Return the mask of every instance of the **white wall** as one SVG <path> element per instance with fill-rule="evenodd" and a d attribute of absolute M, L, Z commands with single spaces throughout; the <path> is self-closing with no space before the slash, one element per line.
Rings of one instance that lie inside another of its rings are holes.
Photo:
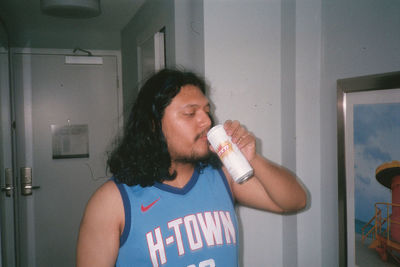
<path fill-rule="evenodd" d="M 139 85 L 138 76 L 137 49 L 138 45 L 160 30 L 165 27 L 166 38 L 165 42 L 166 50 L 166 65 L 171 66 L 175 65 L 175 33 L 174 10 L 174 0 L 148 0 L 139 10 L 134 17 L 124 28 L 121 33 L 121 46 L 123 70 L 124 106 L 124 111 L 129 112 L 131 106 L 137 94 Z"/>
<path fill-rule="evenodd" d="M 116 50 L 120 49 L 120 35 L 118 31 L 111 31 L 107 32 L 103 31 L 95 32 L 82 30 L 78 24 L 74 30 L 59 31 L 56 29 L 28 29 L 30 30 L 20 29 L 12 33 L 16 33 L 12 40 L 15 47 L 32 48 L 43 48 L 72 49 L 78 47 L 85 49 L 89 48 L 91 49 Z"/>
<path fill-rule="evenodd" d="M 321 51 L 321 0 L 296 1 L 296 53 L 295 57 L 296 65 L 295 73 L 296 107 L 296 172 L 305 184 L 307 189 L 310 193 L 310 208 L 298 216 L 298 266 L 326 266 L 322 259 L 322 242 L 332 242 L 331 240 L 321 240 L 321 213 L 322 209 L 321 202 L 321 144 L 320 139 L 321 123 L 320 119 Z M 335 231 L 336 222 L 334 222 L 330 231 Z M 335 250 L 335 246 L 332 247 L 331 252 Z"/>
<path fill-rule="evenodd" d="M 281 120 L 281 68 L 280 64 L 281 44 L 281 5 L 279 1 L 220 1 L 204 0 L 205 75 L 211 84 L 211 99 L 216 106 L 215 114 L 218 121 L 222 122 L 228 119 L 237 119 L 242 123 L 259 138 L 259 151 L 271 160 L 281 164 L 281 147 L 282 143 Z M 238 211 L 242 227 L 242 238 L 243 266 L 282 266 L 282 216 L 240 207 Z"/>
<path fill-rule="evenodd" d="M 295 88 L 296 80 L 295 76 L 296 70 L 296 8 L 296 0 L 288 0 L 282 2 L 281 19 L 281 87 L 282 133 L 282 165 L 294 172 L 296 171 L 296 86 Z M 291 215 L 282 217 L 282 253 L 283 261 L 282 266 L 297 266 L 297 260 L 298 256 L 297 249 L 298 245 L 297 234 L 297 215 Z"/>
<path fill-rule="evenodd" d="M 193 71 L 202 75 L 204 74 L 204 25 L 203 2 L 202 0 L 175 0 L 175 61 L 178 66 L 188 70 Z"/>

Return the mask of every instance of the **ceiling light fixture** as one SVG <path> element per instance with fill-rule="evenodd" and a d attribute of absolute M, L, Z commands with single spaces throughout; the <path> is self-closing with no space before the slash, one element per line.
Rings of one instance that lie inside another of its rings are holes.
<path fill-rule="evenodd" d="M 100 14 L 100 0 L 41 0 L 41 10 L 46 14 L 53 16 L 68 18 L 89 18 L 97 16 Z"/>

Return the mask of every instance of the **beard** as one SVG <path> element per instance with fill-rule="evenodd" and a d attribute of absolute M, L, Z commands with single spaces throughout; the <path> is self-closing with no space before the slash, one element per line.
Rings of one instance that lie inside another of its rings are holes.
<path fill-rule="evenodd" d="M 200 170 L 209 165 L 213 167 L 214 168 L 219 168 L 223 165 L 219 158 L 217 154 L 208 149 L 208 150 L 205 154 L 201 155 L 194 153 L 194 151 L 188 156 L 183 155 L 175 156 L 173 160 L 172 161 L 176 163 L 185 164 L 191 164 L 192 166 L 196 166 L 200 167 Z M 169 177 L 164 180 L 174 180 L 176 177 L 176 171 L 169 176 Z"/>
<path fill-rule="evenodd" d="M 173 161 L 177 163 L 180 163 L 191 164 L 195 165 L 201 162 L 205 163 L 209 161 L 210 158 L 212 158 L 214 153 L 211 152 L 209 148 L 208 148 L 206 152 L 200 154 L 200 152 L 196 151 L 191 151 L 190 155 L 180 155 L 177 153 L 175 153 Z M 205 130 L 195 136 L 194 141 L 195 142 L 196 142 L 201 138 L 207 135 L 207 130 Z"/>
<path fill-rule="evenodd" d="M 195 165 L 199 163 L 205 163 L 209 161 L 215 154 L 209 150 L 203 155 L 199 155 L 193 152 L 192 151 L 191 155 L 185 156 L 183 155 L 175 157 L 173 161 L 179 163 L 190 164 Z"/>

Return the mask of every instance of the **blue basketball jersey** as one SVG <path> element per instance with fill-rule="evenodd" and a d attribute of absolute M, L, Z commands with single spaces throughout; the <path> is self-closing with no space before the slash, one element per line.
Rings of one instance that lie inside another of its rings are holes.
<path fill-rule="evenodd" d="M 147 266 L 154 267 L 158 266 L 189 267 L 234 267 L 238 266 L 238 252 L 239 244 L 238 226 L 231 193 L 226 179 L 221 169 L 216 170 L 210 167 L 202 169 L 196 168 L 190 180 L 184 188 L 177 188 L 157 182 L 153 187 L 130 186 L 120 183 L 116 183 L 120 191 L 123 200 L 125 212 L 125 226 L 120 241 L 120 246 L 116 266 L 138 266 L 143 267 Z"/>

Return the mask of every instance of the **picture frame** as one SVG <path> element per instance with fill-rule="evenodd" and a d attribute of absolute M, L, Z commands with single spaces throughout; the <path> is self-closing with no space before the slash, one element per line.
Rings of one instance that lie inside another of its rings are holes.
<path fill-rule="evenodd" d="M 364 250 L 364 244 L 359 244 L 359 228 L 356 229 L 356 221 L 361 209 L 360 201 L 357 202 L 357 198 L 361 198 L 360 194 L 356 193 L 359 185 L 358 180 L 360 178 L 357 173 L 361 167 L 357 165 L 357 159 L 361 158 L 359 149 L 361 146 L 358 140 L 362 139 L 360 133 L 370 133 L 368 130 L 362 129 L 357 120 L 361 120 L 362 116 L 367 116 L 368 112 L 376 109 L 380 109 L 389 112 L 398 112 L 400 105 L 400 72 L 395 72 L 341 79 L 337 81 L 337 104 L 338 172 L 338 215 L 339 237 L 339 266 L 359 266 L 356 264 L 358 257 L 364 252 L 372 254 L 364 258 L 380 256 L 372 249 L 365 245 L 368 250 Z M 377 183 L 374 178 L 375 173 L 369 172 L 369 176 L 366 180 L 369 185 Z M 371 164 L 370 168 L 378 168 Z M 368 206 L 365 210 L 371 211 Z M 397 152 L 398 147 L 393 147 Z M 361 245 L 362 251 L 358 249 Z M 372 212 L 374 212 L 374 207 L 372 207 Z M 393 105 L 388 106 L 391 102 Z"/>
<path fill-rule="evenodd" d="M 51 124 L 50 126 L 52 134 L 52 159 L 60 159 L 83 158 L 89 158 L 89 139 L 88 128 L 89 128 L 87 124 L 73 124 L 61 125 Z"/>

